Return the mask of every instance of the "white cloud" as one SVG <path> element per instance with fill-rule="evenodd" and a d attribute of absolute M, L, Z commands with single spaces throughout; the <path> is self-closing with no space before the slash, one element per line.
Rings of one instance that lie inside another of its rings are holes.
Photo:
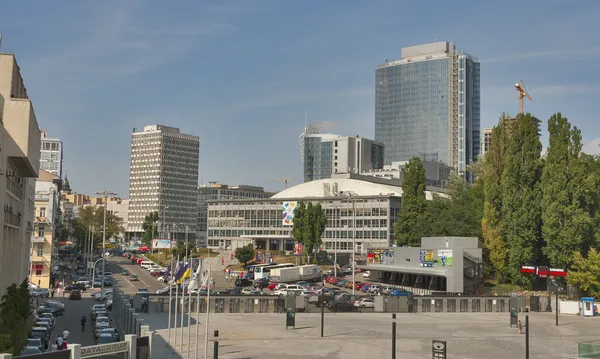
<path fill-rule="evenodd" d="M 600 155 L 600 138 L 596 138 L 589 141 L 582 146 L 582 152 L 593 155 Z"/>

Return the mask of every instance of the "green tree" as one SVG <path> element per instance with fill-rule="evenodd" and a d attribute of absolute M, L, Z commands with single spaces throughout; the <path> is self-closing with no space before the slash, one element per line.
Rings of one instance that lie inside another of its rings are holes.
<path fill-rule="evenodd" d="M 425 193 L 426 185 L 426 173 L 421 161 L 418 157 L 414 157 L 404 166 L 402 188 L 403 192 L 401 206 L 398 219 L 394 225 L 396 239 L 398 246 L 419 246 L 422 235 L 426 232 L 423 227 L 428 222 L 424 221 L 427 210 L 427 202 Z"/>
<path fill-rule="evenodd" d="M 505 278 L 508 255 L 508 250 L 506 242 L 502 236 L 501 230 L 503 201 L 502 194 L 502 178 L 506 164 L 506 155 L 509 135 L 506 126 L 503 125 L 508 116 L 503 114 L 499 121 L 499 124 L 492 129 L 492 136 L 491 147 L 482 159 L 483 165 L 483 190 L 484 194 L 483 215 L 481 223 L 482 231 L 484 259 L 489 265 L 490 269 L 485 269 L 489 273 L 493 273 L 494 277 L 501 281 Z"/>
<path fill-rule="evenodd" d="M 26 279 L 19 286 L 13 284 L 7 288 L 6 293 L 2 296 L 0 304 L 0 352 L 10 352 L 14 355 L 18 355 L 26 345 L 28 335 L 32 325 L 30 318 L 32 313 L 30 303 L 29 285 Z"/>
<path fill-rule="evenodd" d="M 87 233 L 87 229 L 90 225 L 95 227 L 94 240 L 94 247 L 102 246 L 102 239 L 103 235 L 101 232 L 104 225 L 104 206 L 87 206 L 85 207 L 80 207 L 79 212 L 79 218 L 76 220 L 80 229 L 78 233 L 77 241 L 84 242 Z M 124 233 L 123 220 L 109 211 L 108 210 L 106 220 L 106 238 L 107 240 L 120 233 Z"/>
<path fill-rule="evenodd" d="M 575 252 L 574 257 L 574 262 L 572 268 L 567 278 L 568 283 L 579 288 L 584 291 L 589 295 L 595 297 L 600 297 L 600 253 L 593 247 L 588 253 L 587 257 L 584 257 L 580 252 Z"/>
<path fill-rule="evenodd" d="M 542 178 L 543 188 L 542 213 L 543 224 L 542 232 L 545 243 L 543 251 L 549 260 L 551 265 L 560 268 L 568 268 L 573 264 L 574 254 L 582 250 L 585 243 L 590 243 L 593 235 L 592 220 L 587 207 L 592 200 L 589 196 L 590 184 L 587 180 L 586 166 L 581 157 L 581 131 L 576 127 L 571 128 L 568 119 L 557 113 L 548 120 L 549 144 L 545 160 Z"/>
<path fill-rule="evenodd" d="M 145 216 L 144 221 L 142 225 L 142 229 L 144 232 L 142 238 L 142 242 L 148 246 L 152 245 L 152 239 L 157 238 L 158 234 L 158 227 L 159 215 L 157 210 L 153 212 L 149 213 Z"/>
<path fill-rule="evenodd" d="M 294 211 L 293 225 L 292 234 L 295 240 L 303 244 L 303 256 L 306 255 L 309 261 L 313 258 L 312 254 L 314 250 L 322 245 L 322 237 L 327 221 L 326 215 L 322 208 L 321 204 L 314 205 L 309 201 L 307 205 L 304 201 L 300 201 Z"/>
<path fill-rule="evenodd" d="M 540 156 L 542 147 L 539 137 L 538 129 L 533 117 L 529 114 L 520 114 L 511 125 L 509 143 L 507 149 L 506 165 L 502 177 L 502 217 L 501 234 L 508 246 L 508 265 L 506 270 L 512 283 L 532 284 L 532 278 L 520 276 L 520 267 L 527 264 L 535 265 L 541 250 L 541 204 L 542 194 L 540 181 L 542 169 Z"/>
<path fill-rule="evenodd" d="M 234 255 L 237 260 L 245 265 L 251 260 L 255 257 L 255 253 L 254 249 L 253 244 L 249 244 L 246 246 L 240 247 L 235 250 L 235 254 Z"/>

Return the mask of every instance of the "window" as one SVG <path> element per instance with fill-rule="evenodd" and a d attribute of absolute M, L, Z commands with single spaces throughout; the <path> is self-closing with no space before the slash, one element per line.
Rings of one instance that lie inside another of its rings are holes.
<path fill-rule="evenodd" d="M 43 243 L 38 243 L 37 246 L 37 256 L 43 256 L 43 251 L 44 247 Z"/>
<path fill-rule="evenodd" d="M 45 207 L 41 207 L 40 210 L 40 217 L 46 217 L 46 209 Z"/>
<path fill-rule="evenodd" d="M 44 235 L 45 227 L 43 226 L 39 226 L 38 229 L 38 237 L 44 237 L 45 233 Z"/>

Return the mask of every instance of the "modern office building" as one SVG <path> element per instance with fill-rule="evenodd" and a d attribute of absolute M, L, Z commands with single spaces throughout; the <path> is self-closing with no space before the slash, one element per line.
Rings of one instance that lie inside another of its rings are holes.
<path fill-rule="evenodd" d="M 330 178 L 307 182 L 284 190 L 267 199 L 240 199 L 208 201 L 208 247 L 233 249 L 252 243 L 258 250 L 284 250 L 289 251 L 293 249 L 293 239 L 291 231 L 293 226 L 293 210 L 300 200 L 321 203 L 327 215 L 327 224 L 322 239 L 324 244 L 322 249 L 331 253 L 337 250 L 339 262 L 347 261 L 352 252 L 365 255 L 367 248 L 386 248 L 395 243 L 393 224 L 396 220 L 400 207 L 402 191 L 399 181 L 369 177 L 351 173 L 335 174 Z M 434 191 L 444 196 L 443 189 L 428 187 L 426 193 L 427 199 L 432 200 Z"/>
<path fill-rule="evenodd" d="M 46 128 L 41 131 L 41 145 L 40 168 L 51 173 L 56 175 L 62 179 L 63 146 L 63 144 L 61 140 L 57 138 L 49 138 Z"/>
<path fill-rule="evenodd" d="M 126 236 L 128 240 L 137 237 L 141 237 L 143 233 L 142 226 L 145 216 L 154 211 L 158 211 L 160 220 L 160 232 L 170 232 L 176 239 L 184 239 L 187 227 L 190 239 L 194 238 L 197 225 L 197 211 L 199 148 L 199 137 L 181 133 L 179 129 L 160 125 L 145 126 L 142 130 L 133 129 L 132 140 L 130 175 L 128 223 Z"/>
<path fill-rule="evenodd" d="M 384 148 L 383 144 L 358 136 L 354 137 L 344 136 L 328 133 L 321 133 L 323 128 L 322 123 L 306 125 L 304 132 L 300 135 L 302 160 L 304 177 L 304 182 L 329 178 L 336 173 L 358 173 L 374 169 L 379 169 L 383 167 L 384 162 Z"/>
<path fill-rule="evenodd" d="M 32 103 L 28 96 L 19 67 L 14 55 L 10 53 L 0 53 L 0 184 L 3 194 L 0 198 L 0 208 L 4 210 L 4 215 L 0 217 L 2 232 L 0 239 L 0 297 L 4 294 L 7 287 L 12 284 L 19 284 L 28 278 L 28 271 L 30 260 L 31 239 L 33 230 L 35 191 L 35 180 L 38 175 L 40 160 L 40 132 Z"/>
<path fill-rule="evenodd" d="M 198 224 L 196 230 L 196 237 L 197 245 L 204 247 L 207 245 L 207 231 L 208 209 L 208 201 L 219 200 L 244 199 L 256 199 L 269 198 L 275 194 L 270 192 L 265 192 L 263 187 L 244 185 L 237 185 L 233 186 L 212 182 L 208 185 L 201 185 L 198 189 Z"/>
<path fill-rule="evenodd" d="M 475 162 L 480 151 L 480 64 L 476 58 L 458 51 L 452 42 L 437 42 L 401 49 L 401 59 L 393 61 L 387 60 L 376 68 L 375 119 L 375 140 L 385 145 L 385 164 L 407 160 L 415 156 L 427 161 L 442 162 L 456 169 L 458 173 L 465 174 L 468 163 Z"/>
<path fill-rule="evenodd" d="M 450 178 L 450 173 L 454 171 L 453 168 L 443 163 L 439 162 L 421 161 L 426 172 L 426 177 L 427 185 L 437 187 L 445 188 Z M 385 165 L 382 169 L 375 169 L 361 173 L 361 175 L 388 179 L 396 179 L 400 181 L 400 185 L 403 181 L 404 175 L 404 167 L 409 162 L 405 161 L 395 162 L 389 165 Z"/>
<path fill-rule="evenodd" d="M 49 288 L 51 284 L 51 273 L 53 264 L 57 258 L 54 252 L 54 244 L 58 241 L 58 237 L 60 233 L 61 221 L 59 213 L 60 190 L 62 185 L 62 182 L 59 176 L 44 170 L 40 169 L 38 178 L 35 188 L 35 205 L 34 232 L 31 238 L 31 249 L 30 282 L 42 288 Z"/>
<path fill-rule="evenodd" d="M 491 128 L 487 128 L 482 131 L 481 147 L 481 151 L 480 155 L 484 155 L 490 150 L 492 143 L 492 135 L 493 129 Z"/>

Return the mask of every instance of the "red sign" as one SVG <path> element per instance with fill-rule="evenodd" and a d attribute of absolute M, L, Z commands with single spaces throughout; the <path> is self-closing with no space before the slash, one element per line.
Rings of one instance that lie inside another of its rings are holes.
<path fill-rule="evenodd" d="M 536 271 L 536 275 L 541 278 L 545 278 L 548 277 L 549 273 L 549 270 L 547 266 L 538 266 Z"/>
<path fill-rule="evenodd" d="M 536 273 L 536 267 L 534 266 L 522 266 L 520 271 L 521 273 L 534 274 Z"/>
<path fill-rule="evenodd" d="M 561 277 L 566 277 L 567 275 L 567 271 L 561 268 L 550 268 L 549 270 L 550 276 Z"/>

